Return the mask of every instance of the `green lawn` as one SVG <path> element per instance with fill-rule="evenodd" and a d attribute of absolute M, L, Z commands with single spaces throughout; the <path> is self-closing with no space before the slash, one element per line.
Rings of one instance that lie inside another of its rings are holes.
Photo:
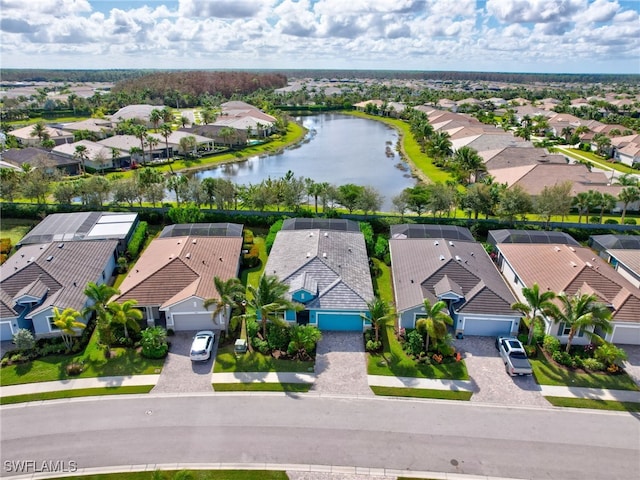
<path fill-rule="evenodd" d="M 0 397 L 0 405 L 38 401 L 89 396 L 98 396 L 124 394 L 140 394 L 147 393 L 153 388 L 153 384 L 148 386 L 129 386 L 113 387 L 95 388 L 79 389 L 31 394 L 4 397 Z"/>
<path fill-rule="evenodd" d="M 164 359 L 145 359 L 135 349 L 112 348 L 114 356 L 107 360 L 102 349 L 98 348 L 95 332 L 84 352 L 74 355 L 51 355 L 26 363 L 3 367 L 1 371 L 0 385 L 4 386 L 28 383 L 61 380 L 72 378 L 86 378 L 108 376 L 123 376 L 160 373 L 164 362 Z M 84 370 L 79 376 L 69 377 L 66 373 L 66 365 L 73 362 L 82 362 L 85 366 Z"/>
<path fill-rule="evenodd" d="M 609 162 L 602 157 L 592 152 L 586 152 L 581 150 L 565 147 L 565 149 L 556 149 L 560 154 L 564 154 L 579 160 L 586 158 L 595 164 L 619 171 L 619 172 L 626 173 L 637 174 L 639 170 L 635 170 L 628 166 L 620 163 L 615 163 Z M 552 148 L 551 150 L 556 150 Z"/>
<path fill-rule="evenodd" d="M 267 391 L 281 392 L 304 393 L 308 392 L 312 385 L 308 383 L 269 383 L 253 382 L 251 383 L 214 383 L 213 385 L 214 391 L 218 392 L 239 391 L 258 391 L 262 392 Z"/>
<path fill-rule="evenodd" d="M 242 270 L 240 278 L 242 282 L 245 286 L 252 285 L 257 288 L 261 276 L 264 270 L 268 257 L 266 250 L 265 237 L 254 235 L 254 244 L 258 246 L 260 258 L 260 264 L 254 268 Z"/>
<path fill-rule="evenodd" d="M 306 362 L 294 360 L 282 360 L 260 354 L 259 352 L 248 352 L 240 356 L 236 356 L 233 350 L 233 345 L 227 345 L 219 348 L 214 367 L 214 373 L 249 372 L 289 372 L 308 373 L 313 372 L 314 362 L 308 361 Z"/>
<path fill-rule="evenodd" d="M 593 388 L 638 391 L 639 389 L 635 383 L 626 373 L 611 375 L 604 373 L 587 373 L 570 370 L 549 362 L 543 354 L 539 354 L 536 359 L 530 359 L 532 366 L 534 375 L 537 383 L 543 385 L 567 386 Z"/>
<path fill-rule="evenodd" d="M 168 480 L 265 480 L 288 480 L 287 472 L 281 471 L 243 470 L 193 470 L 171 471 L 126 472 L 94 475 L 73 476 L 67 477 L 59 477 L 59 480 Z"/>
<path fill-rule="evenodd" d="M 546 396 L 545 398 L 554 406 L 574 408 L 583 408 L 603 410 L 623 411 L 636 412 L 640 412 L 640 403 L 630 402 L 621 402 L 609 400 L 599 400 Z"/>
<path fill-rule="evenodd" d="M 32 228 L 38 223 L 38 220 L 14 218 L 2 218 L 0 221 L 0 238 L 10 238 L 12 246 L 15 246 L 26 234 Z"/>
<path fill-rule="evenodd" d="M 372 279 L 375 294 L 380 298 L 385 301 L 392 304 L 394 303 L 392 281 L 390 267 L 380 260 L 372 257 L 372 261 L 380 272 L 380 274 Z"/>
<path fill-rule="evenodd" d="M 384 396 L 423 398 L 469 401 L 473 392 L 444 390 L 410 388 L 388 387 L 378 386 L 371 386 L 372 391 L 377 395 Z"/>

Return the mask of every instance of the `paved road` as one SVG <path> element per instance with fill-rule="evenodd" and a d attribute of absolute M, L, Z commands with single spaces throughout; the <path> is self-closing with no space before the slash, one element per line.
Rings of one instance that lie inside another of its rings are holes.
<path fill-rule="evenodd" d="M 628 413 L 490 406 L 457 402 L 433 402 L 340 396 L 219 394 L 202 396 L 148 396 L 56 401 L 0 407 L 2 468 L 8 460 L 75 460 L 79 468 L 119 465 L 232 462 L 245 463 L 340 465 L 370 468 L 388 468 L 536 479 L 620 479 L 637 478 L 640 474 L 640 423 L 637 417 Z"/>

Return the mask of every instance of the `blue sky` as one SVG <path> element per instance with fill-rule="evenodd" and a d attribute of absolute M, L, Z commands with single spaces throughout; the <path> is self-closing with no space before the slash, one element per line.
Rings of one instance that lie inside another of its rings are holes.
<path fill-rule="evenodd" d="M 4 68 L 189 68 L 193 69 L 286 68 L 499 71 L 512 72 L 599 73 L 640 73 L 640 0 L 170 0 L 0 0 L 0 61 Z"/>

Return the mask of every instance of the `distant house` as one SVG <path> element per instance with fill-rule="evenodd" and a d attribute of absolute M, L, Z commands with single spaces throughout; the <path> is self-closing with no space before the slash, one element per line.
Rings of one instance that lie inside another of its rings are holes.
<path fill-rule="evenodd" d="M 106 137 L 112 132 L 112 123 L 110 120 L 95 118 L 88 119 L 77 122 L 66 123 L 62 125 L 63 129 L 73 133 L 80 131 L 87 131 L 93 133 L 99 140 Z"/>
<path fill-rule="evenodd" d="M 510 308 L 516 300 L 481 244 L 475 241 L 468 229 L 460 227 L 449 227 L 445 229 L 439 225 L 420 225 L 421 229 L 398 224 L 392 228 L 389 242 L 394 290 L 399 328 L 415 328 L 417 320 L 424 316 L 424 299 L 432 304 L 441 300 L 446 303 L 448 311 L 454 322 L 453 330 L 456 334 L 488 336 L 517 334 L 521 315 Z"/>
<path fill-rule="evenodd" d="M 33 135 L 34 131 L 34 125 L 30 125 L 19 129 L 13 130 L 8 134 L 13 136 L 24 146 L 38 146 L 42 143 L 37 136 Z M 54 145 L 60 145 L 66 143 L 70 143 L 74 141 L 73 134 L 72 132 L 57 128 L 54 128 L 50 126 L 45 126 L 45 135 L 56 144 Z"/>
<path fill-rule="evenodd" d="M 265 137 L 273 133 L 276 121 L 276 118 L 263 112 L 256 107 L 245 102 L 239 101 L 229 101 L 221 105 L 222 112 L 217 118 L 213 125 L 224 127 L 228 127 L 247 132 L 247 136 L 252 136 Z"/>
<path fill-rule="evenodd" d="M 148 326 L 159 325 L 178 331 L 226 328 L 225 317 L 221 312 L 214 320 L 212 313 L 215 307 L 204 308 L 204 303 L 207 299 L 219 297 L 214 284 L 214 277 L 218 277 L 225 281 L 238 276 L 240 265 L 240 259 L 243 240 L 241 224 L 187 224 L 167 226 L 156 239 L 151 242 L 119 287 L 121 294 L 115 297 L 114 301 L 137 300 Z"/>
<path fill-rule="evenodd" d="M 78 158 L 76 147 L 83 146 L 85 150 L 86 159 L 84 162 L 85 167 L 98 171 L 120 167 L 124 164 L 128 164 L 129 152 L 115 148 L 109 148 L 102 144 L 88 140 L 82 140 L 77 142 L 59 145 L 55 147 L 52 151 L 69 158 Z"/>
<path fill-rule="evenodd" d="M 304 309 L 298 312 L 287 311 L 284 316 L 285 320 L 291 323 L 316 325 L 320 330 L 363 331 L 368 323 L 361 317 L 369 312 L 367 304 L 373 299 L 373 288 L 364 238 L 357 223 L 349 220 L 287 219 L 277 235 L 264 270 L 264 275 L 275 275 L 282 282 L 289 286 L 289 299 L 304 305 Z"/>
<path fill-rule="evenodd" d="M 51 173 L 56 169 L 64 173 L 71 175 L 77 175 L 79 172 L 79 160 L 40 148 L 32 147 L 18 149 L 10 149 L 0 153 L 0 159 L 5 162 L 19 169 L 23 168 L 23 164 L 27 164 L 34 168 L 39 168 L 43 167 L 47 173 Z"/>
<path fill-rule="evenodd" d="M 126 120 L 137 120 L 148 127 L 152 126 L 150 119 L 151 112 L 156 109 L 161 109 L 164 107 L 145 104 L 138 104 L 134 105 L 129 105 L 120 109 L 112 115 L 110 117 L 112 124 L 116 124 L 121 121 Z"/>
<path fill-rule="evenodd" d="M 211 138 L 197 134 L 194 132 L 179 130 L 177 131 L 173 131 L 166 139 L 163 135 L 155 133 L 151 133 L 148 135 L 154 138 L 160 142 L 156 145 L 166 147 L 168 143 L 169 148 L 169 152 L 166 153 L 166 157 L 172 156 L 176 153 L 192 153 L 196 154 L 198 151 L 207 152 L 214 150 L 214 140 Z M 194 137 L 196 147 L 194 152 L 180 152 L 180 141 L 188 137 Z"/>
<path fill-rule="evenodd" d="M 115 135 L 96 142 L 110 149 L 116 149 L 125 152 L 125 156 L 121 157 L 121 166 L 125 167 L 136 162 L 144 164 L 146 162 L 152 162 L 159 159 L 166 158 L 166 150 L 164 141 L 156 143 L 151 149 L 145 141 L 144 157 L 143 159 L 142 145 L 138 137 L 131 135 Z"/>
<path fill-rule="evenodd" d="M 0 267 L 0 341 L 11 340 L 13 335 L 22 328 L 31 330 L 37 338 L 60 335 L 60 331 L 53 323 L 54 314 L 52 309 L 57 308 L 62 311 L 68 307 L 81 312 L 89 303 L 84 291 L 88 282 L 101 284 L 109 281 L 116 266 L 117 240 L 91 240 L 89 241 L 59 241 L 27 245 L 22 247 Z M 78 319 L 84 323 L 87 319 Z"/>
<path fill-rule="evenodd" d="M 542 291 L 564 292 L 570 295 L 578 293 L 594 295 L 611 309 L 612 315 L 613 332 L 605 336 L 606 340 L 615 343 L 640 345 L 640 290 L 610 265 L 601 259 L 590 248 L 565 244 L 515 243 L 499 243 L 497 246 L 499 267 L 507 281 L 520 299 L 524 301 L 522 289 L 537 283 Z M 562 323 L 557 324 L 546 318 L 546 334 L 555 336 L 566 344 L 570 328 Z M 577 345 L 589 343 L 589 338 L 580 331 L 572 342 Z"/>
<path fill-rule="evenodd" d="M 231 127 L 232 135 L 224 134 L 226 130 L 228 132 L 229 127 L 222 125 L 216 125 L 210 124 L 208 125 L 195 125 L 190 127 L 182 128 L 178 131 L 183 133 L 206 137 L 212 140 L 214 144 L 226 146 L 244 146 L 247 144 L 248 136 L 246 130 L 241 130 Z"/>
<path fill-rule="evenodd" d="M 606 251 L 609 263 L 615 268 L 617 272 L 638 288 L 640 288 L 640 249 L 611 249 Z"/>

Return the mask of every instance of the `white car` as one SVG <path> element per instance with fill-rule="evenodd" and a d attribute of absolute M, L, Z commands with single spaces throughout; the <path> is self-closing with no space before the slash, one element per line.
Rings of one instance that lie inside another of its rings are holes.
<path fill-rule="evenodd" d="M 210 358 L 213 345 L 215 341 L 215 335 L 213 331 L 199 331 L 194 337 L 191 347 L 190 354 L 190 359 L 193 361 L 205 361 Z"/>

